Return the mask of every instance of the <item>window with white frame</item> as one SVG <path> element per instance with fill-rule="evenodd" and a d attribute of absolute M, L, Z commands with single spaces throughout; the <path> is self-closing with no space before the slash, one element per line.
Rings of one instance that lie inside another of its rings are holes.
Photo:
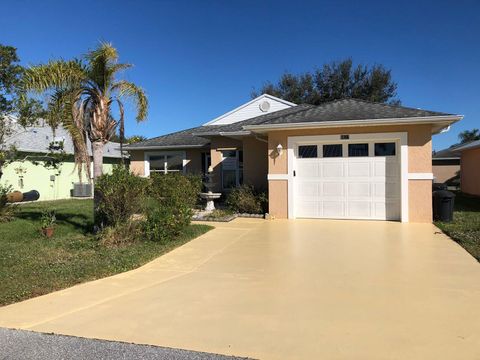
<path fill-rule="evenodd" d="M 148 156 L 149 172 L 160 173 L 179 172 L 183 172 L 184 168 L 184 154 L 180 152 L 163 152 L 165 153 L 151 154 Z"/>

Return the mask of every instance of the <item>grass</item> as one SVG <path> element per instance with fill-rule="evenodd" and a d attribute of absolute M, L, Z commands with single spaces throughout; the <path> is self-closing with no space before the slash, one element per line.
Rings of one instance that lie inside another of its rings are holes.
<path fill-rule="evenodd" d="M 436 226 L 467 250 L 467 251 L 480 262 L 480 198 L 460 193 L 456 193 L 454 215 L 454 219 L 452 223 L 435 222 Z"/>
<path fill-rule="evenodd" d="M 80 283 L 104 277 L 136 268 L 208 231 L 211 227 L 204 225 L 190 225 L 182 235 L 165 244 L 148 241 L 141 241 L 124 247 L 109 247 L 101 245 L 90 231 L 93 221 L 93 202 L 89 200 L 60 200 L 62 201 L 36 203 L 21 205 L 15 219 L 7 223 L 0 223 L 0 305 L 4 305 L 65 288 Z M 47 208 L 55 208 L 57 212 L 57 224 L 54 237 L 48 239 L 42 236 L 39 230 L 42 211 Z"/>

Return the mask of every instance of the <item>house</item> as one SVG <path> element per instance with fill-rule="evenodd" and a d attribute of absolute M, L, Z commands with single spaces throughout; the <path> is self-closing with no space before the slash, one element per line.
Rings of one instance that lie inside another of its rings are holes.
<path fill-rule="evenodd" d="M 0 184 L 13 186 L 13 190 L 23 191 L 37 190 L 40 194 L 39 200 L 55 200 L 72 198 L 74 185 L 79 182 L 79 176 L 74 164 L 73 153 L 74 153 L 72 140 L 67 131 L 61 127 L 57 128 L 54 135 L 50 126 L 45 124 L 24 128 L 16 123 L 14 117 L 12 120 L 13 133 L 8 136 L 5 142 L 5 147 L 14 146 L 18 153 L 19 160 L 10 163 L 3 168 L 3 174 L 0 180 Z M 56 143 L 63 142 L 63 148 L 66 158 L 57 169 L 42 166 L 48 158 L 49 146 L 52 142 Z M 122 161 L 118 143 L 106 143 L 104 157 L 104 172 L 110 172 L 114 164 L 118 164 Z M 82 182 L 88 183 L 86 176 L 83 174 Z M 88 149 L 91 154 L 90 145 Z"/>
<path fill-rule="evenodd" d="M 167 173 L 173 171 L 203 173 L 212 165 L 217 191 L 227 191 L 243 182 L 269 191 L 269 214 L 275 218 L 318 218 L 396 220 L 407 222 L 430 222 L 432 218 L 432 136 L 462 118 L 463 116 L 398 106 L 348 99 L 335 101 L 316 106 L 293 103 L 265 94 L 201 126 L 157 137 L 129 146 L 132 172 L 148 177 L 153 172 Z"/>
<path fill-rule="evenodd" d="M 461 146 L 455 149 L 460 154 L 461 158 L 461 180 L 460 184 L 462 192 L 473 195 L 480 196 L 480 139 Z"/>
<path fill-rule="evenodd" d="M 436 183 L 445 184 L 454 186 L 458 186 L 460 183 L 460 155 L 455 151 L 458 146 L 459 145 L 455 145 L 448 148 L 433 152 L 432 157 L 432 162 L 434 181 Z"/>

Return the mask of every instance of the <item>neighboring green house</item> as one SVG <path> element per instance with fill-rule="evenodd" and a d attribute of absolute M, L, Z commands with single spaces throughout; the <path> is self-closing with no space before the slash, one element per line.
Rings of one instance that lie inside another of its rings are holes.
<path fill-rule="evenodd" d="M 80 182 L 77 170 L 74 165 L 73 152 L 73 144 L 67 131 L 61 127 L 56 130 L 54 135 L 51 128 L 47 125 L 24 128 L 13 122 L 14 132 L 6 139 L 5 146 L 13 145 L 18 152 L 20 160 L 12 162 L 3 168 L 3 174 L 0 180 L 1 185 L 11 185 L 13 189 L 24 192 L 36 189 L 40 194 L 40 200 L 51 200 L 66 199 L 82 195 L 82 197 L 91 196 L 91 187 L 81 186 L 76 185 L 77 193 L 73 193 L 74 185 Z M 49 145 L 53 142 L 62 142 L 66 158 L 57 169 L 48 168 L 43 165 L 49 151 Z M 115 164 L 121 163 L 120 143 L 109 143 L 105 145 L 104 164 L 104 173 L 110 172 Z M 82 180 L 84 185 L 88 183 L 85 173 Z M 78 193 L 81 188 L 82 194 Z"/>

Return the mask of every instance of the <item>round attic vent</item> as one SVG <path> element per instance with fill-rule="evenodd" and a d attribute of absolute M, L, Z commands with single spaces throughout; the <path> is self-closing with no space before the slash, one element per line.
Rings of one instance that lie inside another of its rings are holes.
<path fill-rule="evenodd" d="M 268 101 L 264 101 L 259 104 L 260 111 L 261 110 L 263 112 L 267 112 L 270 108 L 270 103 Z"/>

